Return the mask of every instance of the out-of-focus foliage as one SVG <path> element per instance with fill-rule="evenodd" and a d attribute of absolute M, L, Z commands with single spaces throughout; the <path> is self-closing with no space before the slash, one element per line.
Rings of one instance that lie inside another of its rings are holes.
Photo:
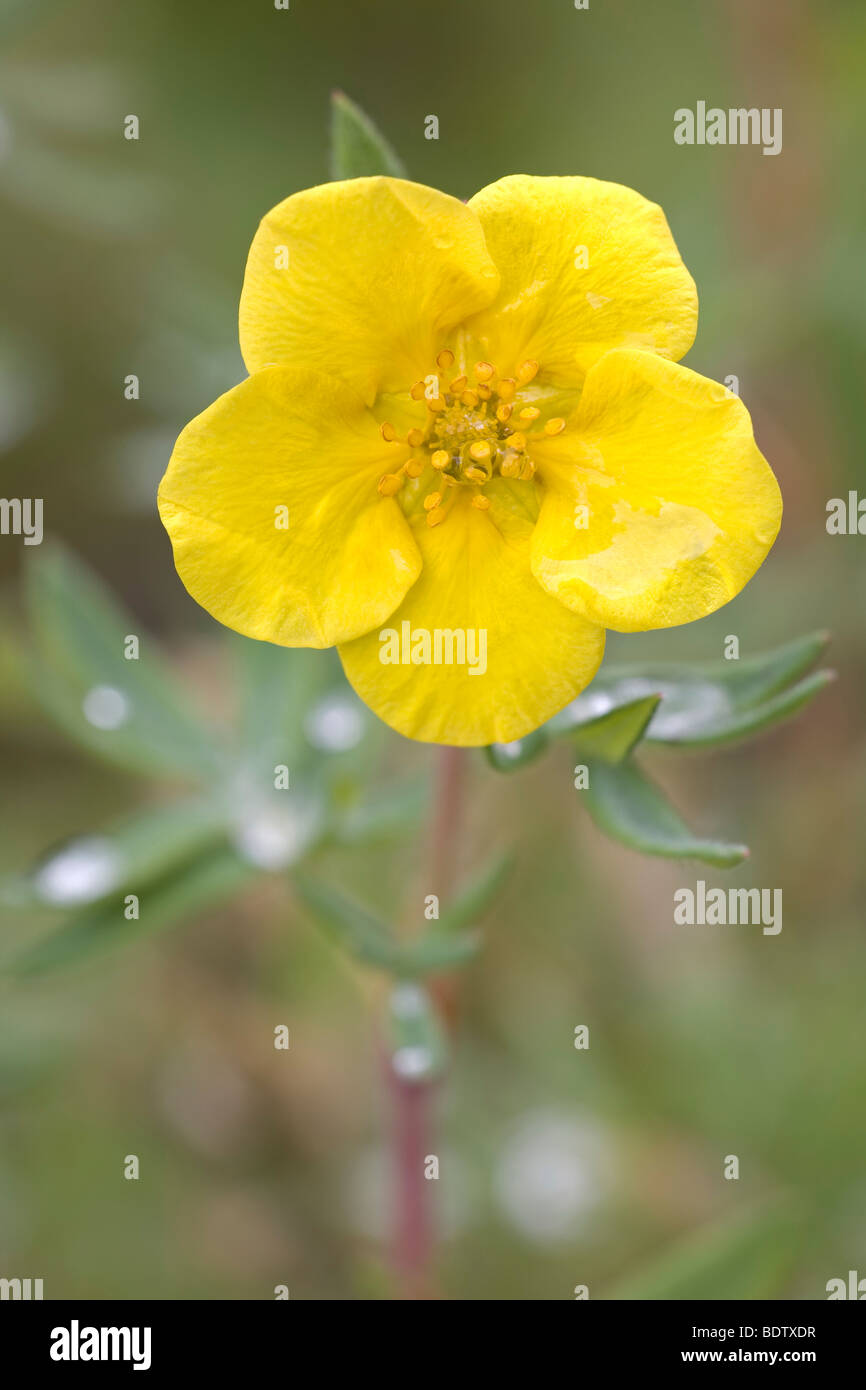
<path fill-rule="evenodd" d="M 720 380 L 733 373 L 786 497 L 782 536 L 756 580 L 732 605 L 695 627 L 610 641 L 609 663 L 641 668 L 720 661 L 727 634 L 738 634 L 743 654 L 776 650 L 795 633 L 832 627 L 839 682 L 799 718 L 747 744 L 675 759 L 645 736 L 639 764 L 706 839 L 743 838 L 753 855 L 717 881 L 784 889 L 784 930 L 674 927 L 671 896 L 704 870 L 614 847 L 579 813 L 568 735 L 517 778 L 474 765 L 459 882 L 515 841 L 518 862 L 486 916 L 482 963 L 468 973 L 460 1002 L 459 1057 L 440 1105 L 442 1289 L 453 1298 L 569 1298 L 579 1282 L 597 1296 L 824 1298 L 827 1280 L 861 1264 L 866 1214 L 862 1036 L 866 666 L 863 539 L 825 534 L 826 500 L 865 490 L 862 394 L 866 296 L 860 265 L 866 16 L 858 3 L 754 5 L 741 0 L 590 5 L 444 6 L 424 28 L 406 0 L 243 7 L 226 0 L 152 0 L 145 6 L 33 0 L 3 6 L 0 165 L 5 286 L 0 348 L 4 496 L 44 496 L 47 528 L 87 559 L 168 653 L 173 690 L 232 757 L 243 727 L 273 728 L 281 681 L 254 643 L 234 656 L 178 584 L 152 502 L 157 482 L 181 425 L 244 375 L 236 337 L 237 294 L 246 251 L 260 215 L 292 190 L 321 181 L 327 168 L 329 92 L 340 86 L 369 112 L 417 178 L 464 198 L 506 172 L 579 173 L 626 182 L 661 203 L 700 291 L 702 325 L 687 364 Z M 387 1297 L 380 1255 L 392 1185 L 381 1139 L 379 1055 L 369 1022 L 381 981 L 334 950 L 293 902 L 289 875 L 245 864 L 217 831 L 216 864 L 241 862 L 246 884 L 183 908 L 185 930 L 149 935 L 80 969 L 4 981 L 0 1027 L 0 1272 L 43 1275 L 47 1297 L 269 1297 L 279 1281 L 297 1298 Z M 1 538 L 0 705 L 5 795 L 0 812 L 0 866 L 15 879 L 51 845 L 117 833 L 144 855 L 148 821 L 169 827 L 178 859 L 225 802 L 196 822 L 197 785 L 164 765 L 157 777 L 107 762 L 52 729 L 22 670 L 18 539 Z M 410 812 L 427 767 L 425 751 L 389 738 L 374 750 L 391 806 L 364 808 L 366 778 L 334 771 L 332 830 L 303 870 L 393 925 L 395 908 L 418 927 L 432 883 Z M 784 151 L 675 146 L 673 111 L 697 101 L 784 109 Z M 4 958 L 60 937 L 57 908 L 27 904 L 4 911 Z M 423 994 L 398 995 L 385 1012 L 394 1045 L 435 1047 Z M 175 869 L 168 861 L 146 891 L 177 906 Z M 380 847 L 365 836 L 394 817 L 399 831 Z M 140 1156 L 142 1181 L 123 1181 L 124 1155 Z M 207 893 L 212 852 L 202 840 L 199 887 Z M 141 117 L 140 141 L 122 139 L 127 113 Z M 290 1051 L 273 1049 L 275 1026 L 290 1027 Z M 722 1177 L 729 1153 L 740 1155 L 739 1181 Z M 127 374 L 140 375 L 140 399 L 124 399 Z M 439 116 L 439 140 L 424 139 L 427 114 Z M 792 1210 L 798 1220 L 781 1234 L 775 1213 Z M 589 1027 L 590 1048 L 574 1049 L 577 1026 Z"/>

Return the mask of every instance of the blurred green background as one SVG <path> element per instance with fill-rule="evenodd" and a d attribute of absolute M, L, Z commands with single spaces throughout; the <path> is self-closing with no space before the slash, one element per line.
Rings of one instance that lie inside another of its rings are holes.
<path fill-rule="evenodd" d="M 731 873 L 643 859 L 602 839 L 583 813 L 562 751 L 508 780 L 474 759 L 464 868 L 495 846 L 517 842 L 518 866 L 464 982 L 456 1062 L 438 1098 L 442 1296 L 460 1299 L 563 1299 L 584 1283 L 594 1298 L 624 1295 L 825 1298 L 826 1280 L 866 1266 L 864 831 L 864 540 L 825 534 L 826 501 L 866 485 L 864 207 L 866 11 L 859 1 L 595 0 L 581 13 L 567 0 L 360 4 L 294 0 L 286 13 L 261 0 L 4 2 L 0 6 L 0 234 L 5 285 L 0 326 L 0 432 L 5 496 L 44 497 L 47 530 L 85 558 L 169 651 L 195 699 L 219 720 L 228 703 L 227 639 L 182 590 L 155 509 L 155 489 L 181 425 L 243 376 L 235 318 L 245 256 L 259 217 L 288 193 L 326 178 L 329 92 L 345 89 L 386 131 L 413 177 L 463 197 L 507 172 L 587 174 L 628 183 L 662 204 L 701 295 L 701 327 L 687 364 L 719 380 L 733 373 L 786 497 L 782 536 L 760 574 L 734 604 L 697 626 L 610 642 L 616 658 L 714 659 L 732 632 L 746 657 L 814 628 L 831 628 L 839 681 L 795 722 L 743 749 L 650 765 L 696 827 L 750 843 L 752 860 Z M 382 1137 L 387 1119 L 374 1022 L 381 990 L 324 943 L 276 873 L 233 903 L 63 974 L 0 986 L 0 1276 L 43 1277 L 46 1297 L 268 1298 L 284 1282 L 295 1299 L 391 1297 L 382 1255 L 392 1189 Z M 21 561 L 40 557 L 8 536 L 0 542 L 3 802 L 0 871 L 17 872 L 47 848 L 167 795 L 75 750 L 34 705 L 22 676 Z M 671 894 L 697 880 L 783 888 L 785 929 L 775 938 L 750 927 L 674 929 Z M 427 891 L 416 833 L 381 848 L 323 853 L 317 870 L 384 907 Z M 784 152 L 674 145 L 673 112 L 696 104 L 784 108 Z M 428 770 L 430 753 L 393 737 L 374 741 L 387 774 Z M 6 939 L 29 939 L 51 921 L 11 914 Z M 291 1051 L 273 1051 L 275 1024 L 291 1027 Z M 140 1156 L 141 1180 L 123 1180 L 124 1155 Z M 140 141 L 122 139 L 126 114 L 140 116 Z M 574 1051 L 574 1026 L 590 1026 L 590 1051 Z M 740 1181 L 723 1180 L 726 1154 L 740 1156 Z M 123 399 L 129 372 L 141 376 L 141 400 Z M 439 115 L 440 140 L 424 140 L 426 115 Z"/>

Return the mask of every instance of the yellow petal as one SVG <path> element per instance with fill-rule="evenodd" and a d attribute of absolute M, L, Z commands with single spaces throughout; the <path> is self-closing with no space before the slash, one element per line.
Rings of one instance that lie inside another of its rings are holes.
<path fill-rule="evenodd" d="M 244 361 L 251 372 L 273 364 L 305 365 L 352 382 L 370 404 L 378 391 L 407 390 L 422 375 L 435 371 L 435 357 L 447 335 L 463 318 L 490 302 L 498 290 L 499 276 L 487 252 L 478 219 L 462 202 L 438 191 L 403 180 L 383 176 L 324 184 L 293 195 L 268 212 L 258 228 L 249 255 L 240 306 L 240 338 Z"/>
<path fill-rule="evenodd" d="M 466 325 L 504 375 L 514 375 L 523 360 L 539 362 L 542 381 L 562 386 L 578 384 L 591 364 L 605 351 L 618 345 L 644 348 L 676 360 L 686 353 L 694 340 L 697 321 L 697 298 L 694 282 L 682 262 L 661 208 L 625 186 L 585 177 L 537 177 L 514 174 L 482 189 L 468 204 L 478 214 L 490 253 L 502 276 L 498 298 Z"/>
<path fill-rule="evenodd" d="M 176 567 L 190 594 L 219 621 L 246 635 L 283 645 L 322 647 L 357 636 L 385 620 L 402 599 L 420 572 L 420 554 L 395 498 L 378 496 L 377 479 L 409 457 L 409 449 L 383 441 L 377 422 L 350 389 L 310 371 L 276 368 L 258 373 L 224 395 L 186 427 L 179 437 L 159 492 L 159 511 L 173 544 Z"/>
<path fill-rule="evenodd" d="M 604 646 L 604 630 L 576 616 L 547 595 L 531 576 L 528 562 L 532 521 L 513 515 L 501 526 L 496 524 L 497 501 L 488 512 L 471 507 L 469 493 L 460 491 L 442 523 L 432 528 L 414 511 L 411 519 L 424 559 L 423 573 L 398 611 L 378 630 L 339 648 L 346 675 L 362 699 L 391 727 L 413 739 L 468 747 L 521 738 L 557 712 L 590 682 L 600 663 Z M 401 661 L 414 650 L 419 658 L 430 656 L 427 664 Z M 398 655 L 397 664 L 384 664 L 382 656 Z"/>
<path fill-rule="evenodd" d="M 535 454 L 546 490 L 532 544 L 532 571 L 549 593 L 595 622 L 624 633 L 676 625 L 710 614 L 734 597 L 755 573 L 775 540 L 781 521 L 781 497 L 776 479 L 754 442 L 749 414 L 739 399 L 717 383 L 650 353 L 621 348 L 606 355 L 588 373 L 581 401 L 564 434 L 537 444 Z"/>

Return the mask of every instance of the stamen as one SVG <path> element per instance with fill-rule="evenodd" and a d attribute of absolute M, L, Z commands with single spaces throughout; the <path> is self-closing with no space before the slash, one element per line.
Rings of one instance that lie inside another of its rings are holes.
<path fill-rule="evenodd" d="M 378 485 L 378 492 L 381 496 L 386 497 L 392 496 L 400 490 L 403 484 L 403 478 L 396 474 L 385 474 L 379 480 Z"/>
<path fill-rule="evenodd" d="M 517 378 L 520 384 L 525 385 L 532 381 L 539 371 L 539 363 L 532 359 L 527 359 L 519 365 L 517 372 Z"/>
<path fill-rule="evenodd" d="M 444 376 L 429 376 L 410 387 L 411 399 L 425 404 L 429 413 L 427 424 L 407 431 L 406 442 L 411 450 L 421 450 L 420 456 L 410 457 L 396 472 L 383 475 L 377 484 L 380 496 L 391 497 L 399 491 L 405 478 L 420 479 L 429 464 L 439 475 L 438 489 L 423 496 L 423 506 L 429 526 L 439 525 L 456 503 L 460 490 L 471 486 L 470 504 L 480 512 L 490 510 L 491 500 L 480 491 L 496 476 L 528 482 L 536 476 L 536 465 L 531 456 L 532 445 L 527 441 L 540 439 L 540 433 L 527 433 L 539 421 L 545 437 L 553 438 L 568 427 L 563 416 L 542 420 L 544 402 L 528 403 L 521 390 L 537 377 L 541 366 L 532 358 L 518 363 L 515 377 L 499 378 L 495 364 L 484 360 L 475 363 L 471 387 L 466 373 L 457 376 L 446 386 Z M 436 367 L 444 374 L 457 360 L 451 348 L 442 348 L 436 356 Z M 382 437 L 388 442 L 399 442 L 398 430 L 389 420 L 380 425 Z M 430 399 L 427 386 L 436 382 L 438 395 Z"/>

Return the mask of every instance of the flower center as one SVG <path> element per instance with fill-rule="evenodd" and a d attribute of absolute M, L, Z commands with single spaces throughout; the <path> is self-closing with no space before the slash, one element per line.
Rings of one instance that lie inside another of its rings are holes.
<path fill-rule="evenodd" d="M 533 439 L 556 436 L 566 427 L 563 417 L 549 417 L 542 425 L 540 404 L 522 400 L 522 394 L 539 372 L 539 363 L 529 359 L 520 364 L 516 377 L 501 377 L 493 363 L 477 361 L 471 374 L 459 374 L 443 386 L 443 380 L 454 370 L 455 355 L 446 347 L 436 356 L 437 371 L 415 384 L 409 393 L 413 400 L 426 405 L 427 416 L 422 427 L 410 429 L 405 440 L 400 439 L 396 428 L 386 420 L 380 427 L 385 441 L 407 445 L 415 451 L 399 470 L 380 477 L 377 488 L 381 496 L 395 496 L 407 478 L 418 479 L 430 467 L 437 475 L 434 489 L 423 498 L 428 526 L 442 523 L 461 488 L 472 489 L 472 506 L 483 511 L 490 507 L 490 499 L 483 490 L 495 476 L 528 482 L 535 476 L 536 466 L 531 456 Z"/>

